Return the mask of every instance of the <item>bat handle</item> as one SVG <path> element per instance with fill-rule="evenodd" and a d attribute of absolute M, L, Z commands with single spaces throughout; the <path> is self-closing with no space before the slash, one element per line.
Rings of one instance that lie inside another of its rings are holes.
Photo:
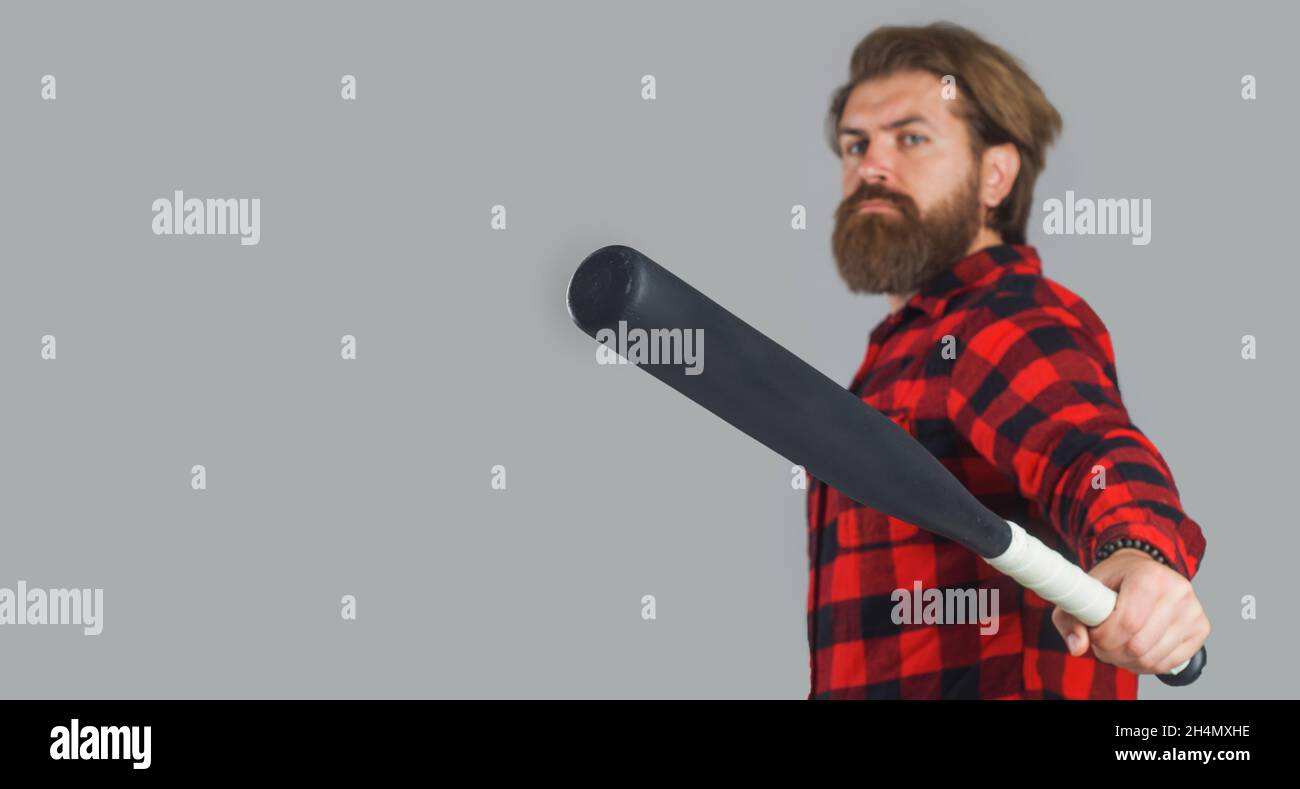
<path fill-rule="evenodd" d="M 1011 543 L 1000 556 L 984 559 L 991 565 L 1050 602 L 1054 603 L 1089 627 L 1100 625 L 1114 610 L 1117 598 L 1116 593 L 1031 535 L 1016 523 L 1007 521 L 1012 533 Z M 1167 685 L 1180 686 L 1195 682 L 1206 662 L 1206 651 L 1203 645 L 1198 653 L 1166 674 L 1157 675 Z"/>

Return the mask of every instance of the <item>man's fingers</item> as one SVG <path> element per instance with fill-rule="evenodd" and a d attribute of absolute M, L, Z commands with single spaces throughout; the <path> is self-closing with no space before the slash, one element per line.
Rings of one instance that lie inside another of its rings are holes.
<path fill-rule="evenodd" d="M 1180 633 L 1184 636 L 1162 659 L 1155 662 L 1152 673 L 1161 674 L 1168 673 L 1195 655 L 1206 640 L 1210 631 L 1209 621 L 1199 609 L 1195 615 L 1179 622 L 1170 630 L 1176 634 Z"/>
<path fill-rule="evenodd" d="M 1187 619 L 1183 605 L 1186 597 L 1190 593 L 1190 589 L 1172 588 L 1157 603 L 1144 625 L 1134 634 L 1128 640 L 1120 651 L 1125 659 L 1144 662 L 1150 657 L 1159 659 L 1164 657 L 1176 647 L 1187 635 L 1187 627 L 1175 627 L 1176 620 Z"/>
<path fill-rule="evenodd" d="M 1091 630 L 1092 641 L 1100 648 L 1113 653 L 1120 653 L 1128 640 L 1142 629 L 1146 620 L 1146 613 L 1156 606 L 1162 590 L 1150 580 L 1151 575 L 1136 582 L 1122 583 L 1119 590 L 1115 609 L 1105 621 Z"/>
<path fill-rule="evenodd" d="M 1072 655 L 1077 656 L 1084 654 L 1088 649 L 1090 641 L 1087 629 L 1080 621 L 1057 606 L 1054 610 L 1052 616 L 1053 623 L 1065 642 L 1068 649 Z"/>
<path fill-rule="evenodd" d="M 1140 672 L 1146 673 L 1164 673 L 1162 667 L 1172 668 L 1182 662 L 1169 660 L 1173 655 L 1193 634 L 1188 631 L 1192 620 L 1188 620 L 1179 626 L 1169 627 L 1161 636 L 1152 647 L 1136 657 Z M 1191 651 L 1186 656 L 1190 657 Z"/>

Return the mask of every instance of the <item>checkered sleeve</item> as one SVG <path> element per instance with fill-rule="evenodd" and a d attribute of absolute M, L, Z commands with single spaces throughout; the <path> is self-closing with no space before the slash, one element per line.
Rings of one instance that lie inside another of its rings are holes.
<path fill-rule="evenodd" d="M 980 312 L 961 332 L 946 403 L 949 418 L 973 448 L 1015 482 L 1024 496 L 1037 503 L 1086 571 L 1097 564 L 1097 548 L 1120 538 L 1141 539 L 1161 552 L 1173 568 L 1190 579 L 1197 571 L 1206 544 L 1199 526 L 1183 512 L 1171 471 L 1153 443 L 1132 423 L 1120 397 L 1111 342 L 1099 319 L 1089 326 L 1074 310 L 1010 297 Z"/>

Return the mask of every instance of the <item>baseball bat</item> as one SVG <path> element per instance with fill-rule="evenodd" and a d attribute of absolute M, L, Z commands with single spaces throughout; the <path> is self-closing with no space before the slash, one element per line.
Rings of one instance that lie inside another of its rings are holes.
<path fill-rule="evenodd" d="M 931 453 L 892 420 L 635 249 L 612 244 L 589 254 L 578 267 L 567 286 L 567 308 L 576 325 L 594 338 L 628 335 L 636 330 L 663 347 L 667 332 L 700 330 L 708 348 L 702 368 L 691 371 L 680 363 L 651 360 L 638 366 L 745 433 L 859 503 L 968 547 L 997 569 L 1092 627 L 1101 624 L 1115 608 L 1117 594 L 1016 524 L 998 516 L 976 499 Z M 1198 677 L 1207 660 L 1204 645 L 1196 655 L 1159 679 L 1169 685 L 1187 685 Z"/>

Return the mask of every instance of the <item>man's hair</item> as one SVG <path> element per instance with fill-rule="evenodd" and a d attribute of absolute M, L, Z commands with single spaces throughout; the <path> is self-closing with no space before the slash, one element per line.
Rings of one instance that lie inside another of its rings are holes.
<path fill-rule="evenodd" d="M 855 47 L 850 62 L 848 82 L 833 93 L 826 131 L 831 148 L 839 158 L 838 129 L 849 95 L 859 83 L 903 71 L 920 70 L 931 72 L 941 78 L 950 75 L 955 81 L 954 114 L 966 123 L 976 167 L 985 148 L 1010 142 L 1019 150 L 1021 165 L 1013 188 L 985 223 L 1000 234 L 1005 243 L 1025 243 L 1025 229 L 1031 209 L 1034 185 L 1045 164 L 1045 152 L 1062 129 L 1061 116 L 1013 56 L 965 28 L 950 22 L 936 22 L 926 26 L 883 26 L 871 32 Z"/>

